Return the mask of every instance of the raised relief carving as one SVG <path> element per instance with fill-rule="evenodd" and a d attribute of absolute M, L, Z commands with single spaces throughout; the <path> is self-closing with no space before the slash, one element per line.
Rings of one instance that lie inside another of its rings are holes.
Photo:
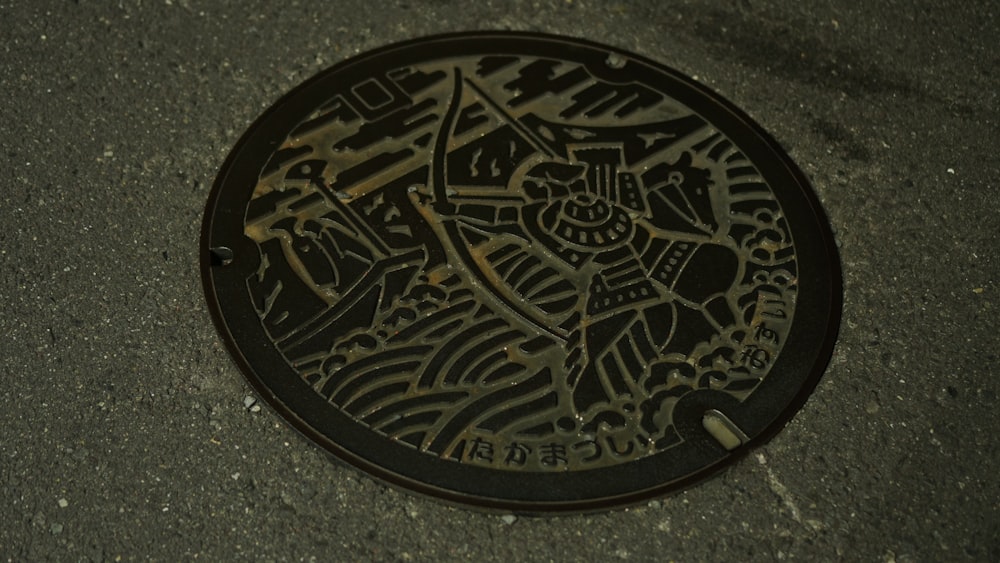
<path fill-rule="evenodd" d="M 795 310 L 797 286 L 795 249 L 782 210 L 766 182 L 740 149 L 701 116 L 643 83 L 610 81 L 607 70 L 570 62 L 520 56 L 460 57 L 403 68 L 343 86 L 292 131 L 264 168 L 246 212 L 246 234 L 260 248 L 260 268 L 245 282 L 262 324 L 291 367 L 325 400 L 377 434 L 436 457 L 509 471 L 569 471 L 620 464 L 671 448 L 682 440 L 673 427 L 672 408 L 683 395 L 702 388 L 722 391 L 742 402 L 766 376 L 786 339 Z"/>

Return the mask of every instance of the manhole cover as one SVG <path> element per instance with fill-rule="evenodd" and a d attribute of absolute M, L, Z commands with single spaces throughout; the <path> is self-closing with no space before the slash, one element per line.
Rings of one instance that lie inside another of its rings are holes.
<path fill-rule="evenodd" d="M 230 351 L 254 387 L 286 420 L 334 455 L 389 482 L 450 501 L 496 509 L 525 511 L 586 510 L 635 503 L 701 479 L 778 430 L 803 402 L 828 362 L 840 315 L 840 273 L 830 231 L 805 178 L 773 140 L 740 111 L 694 81 L 647 59 L 584 41 L 528 34 L 488 33 L 442 36 L 391 46 L 343 62 L 293 90 L 257 121 L 228 157 L 208 203 L 203 236 L 203 275 L 211 310 Z"/>

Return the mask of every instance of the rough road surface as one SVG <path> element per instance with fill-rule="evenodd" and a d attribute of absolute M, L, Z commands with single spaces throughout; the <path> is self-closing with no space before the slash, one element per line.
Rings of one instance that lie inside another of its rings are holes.
<path fill-rule="evenodd" d="M 568 560 L 1000 560 L 997 379 L 1000 290 L 1000 178 L 996 32 L 1000 8 L 988 1 L 864 3 L 850 1 L 612 2 L 565 0 L 546 2 L 220 2 L 177 0 L 0 2 L 0 299 L 0 555 L 9 560 Z M 745 110 L 779 140 L 812 180 L 838 235 L 846 288 L 843 326 L 833 361 L 811 400 L 778 437 L 722 474 L 688 491 L 638 508 L 595 515 L 530 518 L 465 511 L 391 489 L 332 461 L 255 400 L 215 333 L 202 296 L 197 244 L 204 203 L 221 162 L 248 125 L 280 95 L 323 68 L 379 45 L 435 33 L 476 29 L 541 31 L 588 38 L 645 55 L 697 78 Z"/>

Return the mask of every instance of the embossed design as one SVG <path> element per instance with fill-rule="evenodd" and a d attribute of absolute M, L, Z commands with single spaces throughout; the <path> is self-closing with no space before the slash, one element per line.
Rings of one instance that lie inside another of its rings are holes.
<path fill-rule="evenodd" d="M 265 164 L 245 213 L 245 233 L 259 248 L 260 266 L 245 282 L 261 323 L 289 365 L 325 401 L 377 435 L 444 460 L 510 471 L 571 471 L 630 462 L 672 448 L 684 440 L 674 427 L 673 408 L 687 393 L 710 388 L 744 402 L 768 374 L 788 336 L 798 291 L 796 251 L 787 221 L 771 186 L 738 146 L 708 119 L 655 88 L 628 78 L 627 61 L 611 66 L 519 55 L 453 56 L 376 72 L 330 89 L 328 98 L 294 128 Z"/>

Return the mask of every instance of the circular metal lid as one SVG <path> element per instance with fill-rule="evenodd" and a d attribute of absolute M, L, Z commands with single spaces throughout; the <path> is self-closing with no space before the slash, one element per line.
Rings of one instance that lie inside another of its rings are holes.
<path fill-rule="evenodd" d="M 397 486 L 476 507 L 527 512 L 586 510 L 631 504 L 685 486 L 717 470 L 781 428 L 811 392 L 829 360 L 841 313 L 840 271 L 831 231 L 807 181 L 774 140 L 733 105 L 677 72 L 634 54 L 576 39 L 513 33 L 443 35 L 390 46 L 344 61 L 293 90 L 258 119 L 233 150 L 214 184 L 203 225 L 202 272 L 210 310 L 236 362 L 261 396 L 298 430 L 342 460 Z"/>

